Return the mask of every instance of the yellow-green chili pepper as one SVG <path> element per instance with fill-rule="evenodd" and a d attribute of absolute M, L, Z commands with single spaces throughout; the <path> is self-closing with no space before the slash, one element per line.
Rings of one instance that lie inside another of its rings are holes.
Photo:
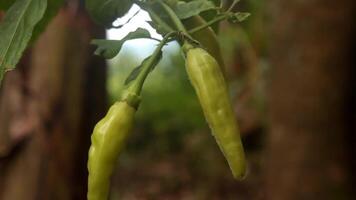
<path fill-rule="evenodd" d="M 212 29 L 212 28 L 209 27 L 192 34 L 191 36 L 201 43 L 206 49 L 217 61 L 224 76 L 225 70 L 223 58 L 221 52 L 220 44 L 219 43 L 216 35 Z M 183 22 L 185 26 L 188 30 L 201 25 L 205 24 L 206 22 L 202 17 L 198 16 L 195 16 L 188 19 L 183 21 Z"/>
<path fill-rule="evenodd" d="M 183 50 L 186 56 L 186 70 L 193 86 L 196 92 L 204 113 L 205 117 L 216 140 L 228 163 L 235 179 L 241 179 L 244 177 L 246 168 L 244 151 L 240 136 L 239 131 L 230 100 L 228 92 L 228 88 L 223 75 L 217 62 L 208 52 L 201 48 L 196 48 L 186 42 L 183 47 Z"/>
<path fill-rule="evenodd" d="M 126 138 L 131 131 L 134 121 L 134 116 L 136 111 L 135 107 L 131 105 L 126 101 L 119 101 L 111 106 L 106 116 L 102 120 L 98 122 L 94 129 L 93 133 L 91 137 L 92 144 L 89 151 L 88 169 L 89 171 L 88 188 L 88 192 L 87 196 L 88 200 L 106 200 L 108 197 L 110 185 L 110 177 L 112 173 L 119 154 L 125 143 Z"/>
<path fill-rule="evenodd" d="M 143 61 L 139 68 L 140 70 L 137 76 L 127 87 L 122 93 L 121 100 L 112 105 L 107 114 L 102 120 L 98 122 L 94 129 L 91 139 L 92 143 L 89 150 L 88 167 L 89 174 L 88 183 L 88 191 L 87 196 L 88 200 L 106 200 L 108 197 L 110 185 L 110 178 L 120 152 L 124 145 L 129 133 L 130 133 L 134 122 L 134 116 L 137 108 L 140 102 L 140 94 L 145 80 L 148 74 L 159 61 L 162 54 L 162 49 L 168 40 L 175 33 L 171 33 L 166 35 L 156 48 L 152 55 Z"/>

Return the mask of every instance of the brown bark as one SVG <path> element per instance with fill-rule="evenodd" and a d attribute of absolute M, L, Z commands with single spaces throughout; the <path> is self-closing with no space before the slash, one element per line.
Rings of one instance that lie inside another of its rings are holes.
<path fill-rule="evenodd" d="M 352 199 L 350 180 L 351 172 L 349 167 L 351 156 L 349 152 L 348 141 L 353 128 L 352 117 L 352 87 L 354 83 L 352 79 L 351 46 L 353 40 L 354 4 L 354 0 L 343 0 L 339 1 L 327 0 L 302 1 L 298 0 L 290 1 L 272 0 L 269 9 L 271 16 L 270 55 L 272 75 L 269 90 L 270 132 L 267 138 L 266 170 L 266 199 L 280 200 L 307 199 Z"/>
<path fill-rule="evenodd" d="M 89 44 L 91 37 L 104 37 L 104 32 L 91 24 L 87 16 L 71 7 L 62 10 L 59 14 L 50 24 L 47 29 L 26 55 L 26 59 L 21 61 L 20 68 L 7 74 L 1 93 L 0 108 L 0 199 L 14 200 L 67 199 L 85 199 L 86 189 L 86 161 L 92 127 L 105 110 L 105 61 L 92 55 L 93 50 Z"/>

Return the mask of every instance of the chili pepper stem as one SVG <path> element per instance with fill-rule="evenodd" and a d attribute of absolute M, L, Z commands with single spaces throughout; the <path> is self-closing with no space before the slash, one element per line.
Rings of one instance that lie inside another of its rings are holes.
<path fill-rule="evenodd" d="M 176 27 L 177 29 L 185 34 L 189 35 L 185 27 L 182 22 L 181 22 L 179 18 L 172 9 L 171 7 L 170 7 L 164 2 L 160 0 L 158 0 L 158 2 L 163 8 L 169 16 Z"/>
<path fill-rule="evenodd" d="M 162 40 L 160 42 L 149 59 L 142 67 L 142 69 L 137 77 L 133 82 L 128 88 L 126 91 L 130 94 L 134 94 L 139 96 L 141 92 L 144 82 L 148 75 L 151 70 L 154 66 L 155 61 L 159 58 L 161 51 L 163 47 L 169 40 L 173 35 L 177 34 L 177 32 L 171 32 L 167 34 L 166 34 Z"/>
<path fill-rule="evenodd" d="M 162 29 L 168 33 L 174 31 L 174 29 L 172 28 L 157 15 L 152 9 L 148 7 L 147 10 L 150 14 L 151 17 L 153 21 L 159 25 L 159 26 L 163 28 Z"/>
<path fill-rule="evenodd" d="M 147 4 L 149 3 L 142 2 L 138 0 L 133 0 L 134 3 L 140 6 L 140 7 L 148 12 L 153 22 L 159 26 L 165 33 L 168 33 L 174 31 L 174 29 L 159 17 L 155 11 Z"/>
<path fill-rule="evenodd" d="M 188 31 L 189 34 L 192 34 L 204 29 L 218 22 L 225 20 L 229 17 L 227 14 L 223 14 L 202 25 L 194 28 Z"/>

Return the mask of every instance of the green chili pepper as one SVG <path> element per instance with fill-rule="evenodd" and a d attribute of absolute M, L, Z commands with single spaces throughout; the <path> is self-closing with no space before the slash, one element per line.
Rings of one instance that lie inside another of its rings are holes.
<path fill-rule="evenodd" d="M 216 60 L 208 52 L 201 48 L 196 48 L 186 42 L 183 47 L 183 50 L 186 56 L 186 70 L 193 86 L 196 92 L 204 113 L 206 119 L 215 138 L 229 165 L 234 177 L 241 180 L 244 176 L 246 168 L 244 152 L 236 120 L 229 97 L 227 85 L 224 79 L 224 77 Z"/>
<path fill-rule="evenodd" d="M 92 144 L 89 151 L 88 169 L 89 171 L 88 188 L 88 192 L 87 196 L 88 200 L 104 200 L 108 198 L 110 183 L 110 178 L 119 154 L 125 143 L 125 141 L 131 131 L 134 121 L 134 117 L 136 110 L 135 106 L 138 105 L 138 100 L 136 105 L 131 105 L 126 101 L 119 101 L 111 106 L 106 116 L 102 120 L 98 122 L 94 129 L 93 133 L 91 137 Z"/>
<path fill-rule="evenodd" d="M 220 44 L 219 43 L 216 35 L 212 28 L 208 27 L 193 34 L 191 36 L 202 44 L 206 49 L 218 62 L 223 74 L 225 73 L 224 69 L 225 70 L 223 58 L 221 52 Z M 206 22 L 202 17 L 198 16 L 195 16 L 183 21 L 184 24 L 187 30 L 188 29 L 189 30 L 195 27 L 205 24 Z"/>
<path fill-rule="evenodd" d="M 162 53 L 162 49 L 169 39 L 171 37 L 177 33 L 172 32 L 166 35 L 149 58 L 145 59 L 139 67 L 134 69 L 135 70 L 139 69 L 139 72 L 135 78 L 129 82 L 121 97 L 122 100 L 112 105 L 107 114 L 95 127 L 91 138 L 92 144 L 89 150 L 88 169 L 89 173 L 88 184 L 88 192 L 87 196 L 88 200 L 105 200 L 108 198 L 110 182 L 110 177 L 114 168 L 117 158 L 121 150 L 124 145 L 128 135 L 131 131 L 134 120 L 134 116 L 137 108 L 140 102 L 140 94 L 145 80 L 150 72 L 160 60 Z"/>

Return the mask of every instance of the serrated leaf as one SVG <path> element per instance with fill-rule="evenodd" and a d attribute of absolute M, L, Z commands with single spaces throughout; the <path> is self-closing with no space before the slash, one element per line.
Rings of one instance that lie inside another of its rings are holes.
<path fill-rule="evenodd" d="M 130 84 L 129 83 L 137 78 L 142 69 L 149 61 L 152 57 L 153 56 L 148 56 L 150 57 L 145 58 L 140 65 L 134 68 L 126 79 L 124 83 L 126 85 Z M 161 50 L 159 56 L 155 59 L 153 63 L 153 67 L 151 67 L 151 72 L 159 62 L 161 60 L 162 56 L 162 52 Z"/>
<path fill-rule="evenodd" d="M 6 11 L 15 1 L 16 0 L 1 0 L 0 5 L 0 10 Z"/>
<path fill-rule="evenodd" d="M 185 2 L 180 2 L 175 5 L 173 9 L 174 9 L 175 12 L 180 19 L 186 19 L 193 16 L 198 15 L 202 12 L 205 11 L 213 9 L 216 7 L 212 1 L 206 0 L 193 0 L 195 1 Z"/>
<path fill-rule="evenodd" d="M 133 4 L 132 0 L 86 0 L 85 5 L 86 3 L 86 8 L 89 13 L 94 20 L 96 22 L 106 27 L 112 27 L 112 23 L 118 18 L 124 16 L 129 10 L 132 6 Z"/>
<path fill-rule="evenodd" d="M 120 51 L 125 41 L 133 39 L 144 38 L 151 38 L 150 34 L 147 30 L 142 28 L 139 28 L 132 32 L 131 32 L 121 40 L 115 40 L 95 39 L 90 43 L 98 46 L 94 54 L 102 56 L 108 59 L 114 58 Z"/>
<path fill-rule="evenodd" d="M 7 11 L 3 20 L 0 25 L 0 81 L 2 80 L 4 73 L 8 70 L 13 69 L 18 62 L 29 41 L 31 38 L 33 30 L 35 26 L 42 18 L 46 9 L 47 5 L 47 0 L 17 0 Z"/>
<path fill-rule="evenodd" d="M 234 23 L 239 22 L 241 22 L 247 19 L 250 15 L 250 13 L 246 12 L 239 12 L 235 13 L 231 16 L 229 20 L 230 20 Z"/>

